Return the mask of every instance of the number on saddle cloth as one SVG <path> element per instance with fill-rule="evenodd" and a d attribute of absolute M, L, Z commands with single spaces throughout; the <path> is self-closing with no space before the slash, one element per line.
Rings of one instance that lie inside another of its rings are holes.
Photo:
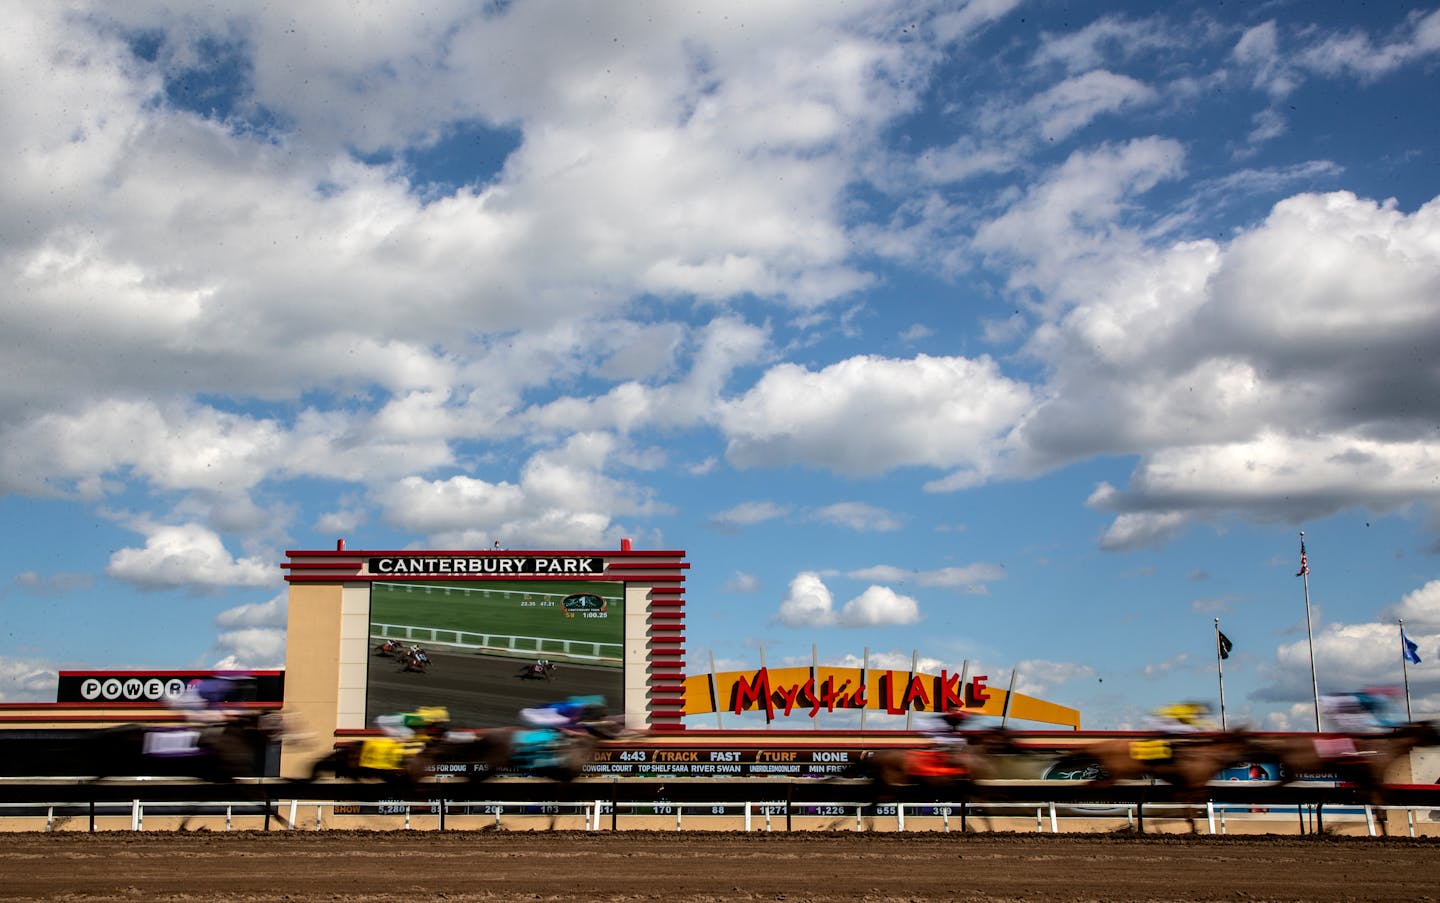
<path fill-rule="evenodd" d="M 364 739 L 360 752 L 359 764 L 362 768 L 386 771 L 393 771 L 402 768 L 406 757 L 416 751 L 424 744 L 418 742 L 382 737 Z"/>
<path fill-rule="evenodd" d="M 512 757 L 516 766 L 523 769 L 543 768 L 558 763 L 558 753 L 562 743 L 562 733 L 556 729 L 538 729 L 517 731 L 512 738 Z"/>
<path fill-rule="evenodd" d="M 1316 737 L 1313 741 L 1316 754 L 1322 761 L 1327 761 L 1354 758 L 1362 755 L 1350 737 Z"/>
<path fill-rule="evenodd" d="M 1132 741 L 1129 746 L 1129 754 L 1132 759 L 1138 761 L 1156 761 L 1167 760 L 1173 757 L 1173 751 L 1169 741 L 1161 739 Z"/>
<path fill-rule="evenodd" d="M 200 732 L 195 730 L 155 730 L 146 732 L 143 738 L 142 750 L 145 755 L 164 757 L 193 756 L 202 754 L 203 750 L 199 746 Z"/>
<path fill-rule="evenodd" d="M 965 774 L 966 770 L 951 750 L 944 749 L 936 750 L 917 750 L 912 753 L 907 762 L 907 770 L 916 777 L 956 777 Z"/>

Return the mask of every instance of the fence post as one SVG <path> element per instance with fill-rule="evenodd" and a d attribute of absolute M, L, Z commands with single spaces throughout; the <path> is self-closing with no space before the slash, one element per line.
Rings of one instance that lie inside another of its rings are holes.
<path fill-rule="evenodd" d="M 1207 812 L 1208 830 L 1211 835 L 1216 834 L 1215 808 L 1213 800 L 1207 800 L 1206 806 Z"/>
<path fill-rule="evenodd" d="M 293 800 L 292 798 L 290 809 L 288 830 L 294 830 L 298 816 L 298 800 Z"/>
<path fill-rule="evenodd" d="M 744 832 L 749 833 L 752 829 L 752 804 L 748 800 L 745 804 L 744 813 Z"/>
<path fill-rule="evenodd" d="M 132 802 L 132 823 L 131 827 L 132 831 L 140 831 L 143 827 L 143 814 L 141 801 L 135 798 Z"/>
<path fill-rule="evenodd" d="M 897 801 L 896 806 L 897 832 L 905 832 L 905 804 Z"/>
<path fill-rule="evenodd" d="M 1051 825 L 1051 834 L 1058 834 L 1058 822 L 1056 804 L 1052 801 L 1049 804 L 1049 814 Z"/>

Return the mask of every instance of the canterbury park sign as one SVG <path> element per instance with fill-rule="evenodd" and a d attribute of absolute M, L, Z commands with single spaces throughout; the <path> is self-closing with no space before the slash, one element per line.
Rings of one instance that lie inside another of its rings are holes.
<path fill-rule="evenodd" d="M 593 556 L 512 556 L 508 555 L 480 556 L 431 556 L 404 556 L 370 557 L 367 561 L 367 570 L 374 575 L 405 577 L 452 577 L 529 575 L 559 577 L 597 577 L 605 570 L 605 558 Z"/>

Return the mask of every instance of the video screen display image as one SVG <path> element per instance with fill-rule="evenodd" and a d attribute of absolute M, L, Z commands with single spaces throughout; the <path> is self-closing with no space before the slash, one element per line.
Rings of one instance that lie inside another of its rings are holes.
<path fill-rule="evenodd" d="M 370 592 L 370 634 L 366 708 L 367 724 L 382 714 L 412 711 L 421 706 L 446 706 L 454 727 L 495 727 L 518 724 L 519 710 L 579 695 L 604 695 L 611 712 L 623 711 L 624 584 L 612 581 L 372 582 Z M 429 662 L 414 662 L 408 654 L 413 645 L 423 650 Z M 550 667 L 536 668 L 541 659 Z"/>

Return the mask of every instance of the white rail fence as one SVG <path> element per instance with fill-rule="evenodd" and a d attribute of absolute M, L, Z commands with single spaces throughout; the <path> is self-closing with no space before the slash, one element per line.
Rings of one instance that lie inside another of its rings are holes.
<path fill-rule="evenodd" d="M 1212 834 L 1302 834 L 1324 832 L 1379 836 L 1382 819 L 1390 818 L 1390 835 L 1440 836 L 1440 813 L 1426 807 L 1405 806 L 1324 808 L 1311 805 L 1254 808 L 1212 803 L 1204 805 L 1149 803 L 1136 805 L 1012 802 L 864 805 L 849 801 L 798 804 L 777 800 L 690 802 L 596 800 L 585 802 L 518 803 L 511 801 L 446 801 L 443 808 L 434 800 L 365 801 L 280 799 L 267 801 L 148 801 L 137 797 L 127 802 L 67 803 L 0 803 L 0 831 L 149 830 L 271 830 L 272 823 L 282 830 L 464 830 L 505 828 L 601 831 L 611 830 L 796 831 L 1026 831 L 1052 834 L 1140 829 L 1155 832 L 1186 830 L 1193 817 L 1198 832 Z"/>

